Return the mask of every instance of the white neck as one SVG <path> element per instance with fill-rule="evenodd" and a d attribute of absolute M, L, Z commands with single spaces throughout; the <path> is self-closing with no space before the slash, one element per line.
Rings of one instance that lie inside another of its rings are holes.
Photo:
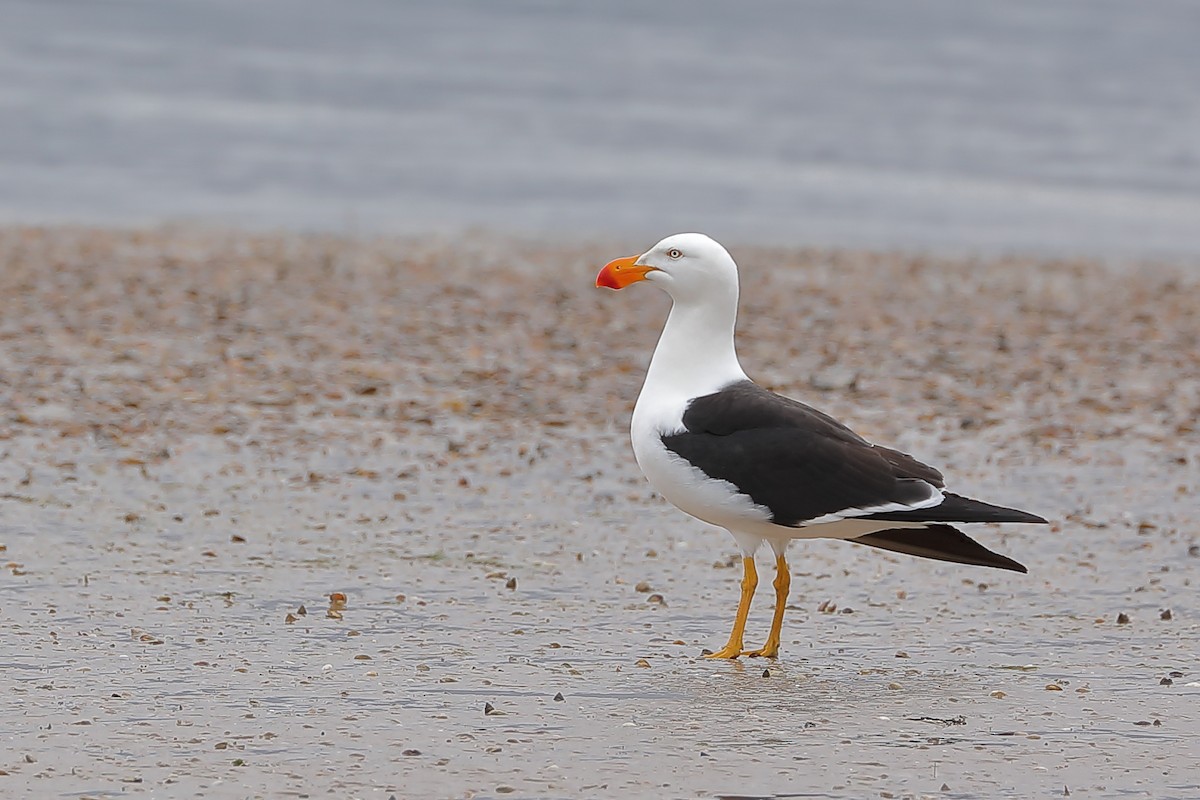
<path fill-rule="evenodd" d="M 650 393 L 679 400 L 711 393 L 733 382 L 747 379 L 735 353 L 734 334 L 737 310 L 736 288 L 733 296 L 699 302 L 674 303 L 651 361 L 639 402 Z"/>

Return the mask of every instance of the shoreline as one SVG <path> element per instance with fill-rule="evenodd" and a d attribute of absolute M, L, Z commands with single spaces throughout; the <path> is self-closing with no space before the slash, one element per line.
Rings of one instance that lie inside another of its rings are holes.
<path fill-rule="evenodd" d="M 0 228 L 0 529 L 13 743 L 28 758 L 0 764 L 7 793 L 43 796 L 116 794 L 129 782 L 208 797 L 219 780 L 262 797 L 332 785 L 339 794 L 595 796 L 698 796 L 728 786 L 766 796 L 800 786 L 835 797 L 935 795 L 945 783 L 964 796 L 1057 793 L 1187 798 L 1195 784 L 1197 599 L 1200 383 L 1199 285 L 1182 267 L 1117 274 L 1094 262 L 950 260 L 827 251 L 734 250 L 744 278 L 738 342 L 743 365 L 758 381 L 840 417 L 869 439 L 910 452 L 955 476 L 954 490 L 1029 509 L 1053 520 L 1043 531 L 975 525 L 970 534 L 1031 567 L 1027 576 L 915 559 L 828 540 L 795 545 L 791 623 L 778 662 L 715 664 L 698 656 L 725 635 L 739 576 L 729 536 L 670 509 L 639 476 L 628 442 L 628 419 L 668 304 L 657 292 L 595 290 L 595 271 L 629 245 L 545 245 L 466 241 L 362 242 L 330 238 Z M 751 614 L 751 638 L 765 631 L 770 601 L 764 584 Z"/>

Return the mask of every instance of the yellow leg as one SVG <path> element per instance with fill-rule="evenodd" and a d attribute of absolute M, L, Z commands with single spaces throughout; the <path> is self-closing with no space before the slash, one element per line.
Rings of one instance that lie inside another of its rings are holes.
<path fill-rule="evenodd" d="M 743 654 L 752 657 L 758 657 L 777 658 L 780 645 L 782 623 L 790 587 L 790 571 L 784 556 L 780 553 L 777 557 L 776 566 L 776 577 L 773 585 L 776 591 L 775 607 L 771 626 L 767 640 L 763 647 Z"/>
<path fill-rule="evenodd" d="M 758 578 L 753 557 L 743 557 L 744 574 L 741 584 L 741 594 L 738 608 L 733 627 L 727 644 L 720 650 L 705 656 L 709 658 L 735 659 L 742 654 L 744 630 L 753 596 L 758 583 Z"/>

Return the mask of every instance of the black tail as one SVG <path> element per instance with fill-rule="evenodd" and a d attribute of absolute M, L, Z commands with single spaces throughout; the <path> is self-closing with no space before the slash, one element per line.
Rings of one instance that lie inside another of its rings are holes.
<path fill-rule="evenodd" d="M 857 518 L 893 521 L 952 522 L 1006 522 L 1047 524 L 1047 520 L 1039 516 L 1019 510 L 990 504 L 951 493 L 946 492 L 942 503 L 931 508 L 905 511 L 882 512 Z"/>
<path fill-rule="evenodd" d="M 989 550 L 951 526 L 936 523 L 925 528 L 892 529 L 869 534 L 850 540 L 862 544 L 921 557 L 952 562 L 990 567 L 1026 573 L 1026 567 L 1011 559 Z"/>

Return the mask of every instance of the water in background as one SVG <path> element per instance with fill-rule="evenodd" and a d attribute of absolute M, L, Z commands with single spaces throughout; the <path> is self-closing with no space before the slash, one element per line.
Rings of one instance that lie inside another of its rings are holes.
<path fill-rule="evenodd" d="M 727 240 L 954 249 L 1072 251 L 1125 255 L 1200 256 L 1200 5 L 1189 0 L 1025 0 L 1005 2 L 826 0 L 540 2 L 333 0 L 0 0 L 0 221 L 150 222 L 183 219 L 262 226 L 384 232 L 455 231 L 472 225 L 531 235 L 627 235 L 633 248 L 680 229 L 700 229 Z"/>

